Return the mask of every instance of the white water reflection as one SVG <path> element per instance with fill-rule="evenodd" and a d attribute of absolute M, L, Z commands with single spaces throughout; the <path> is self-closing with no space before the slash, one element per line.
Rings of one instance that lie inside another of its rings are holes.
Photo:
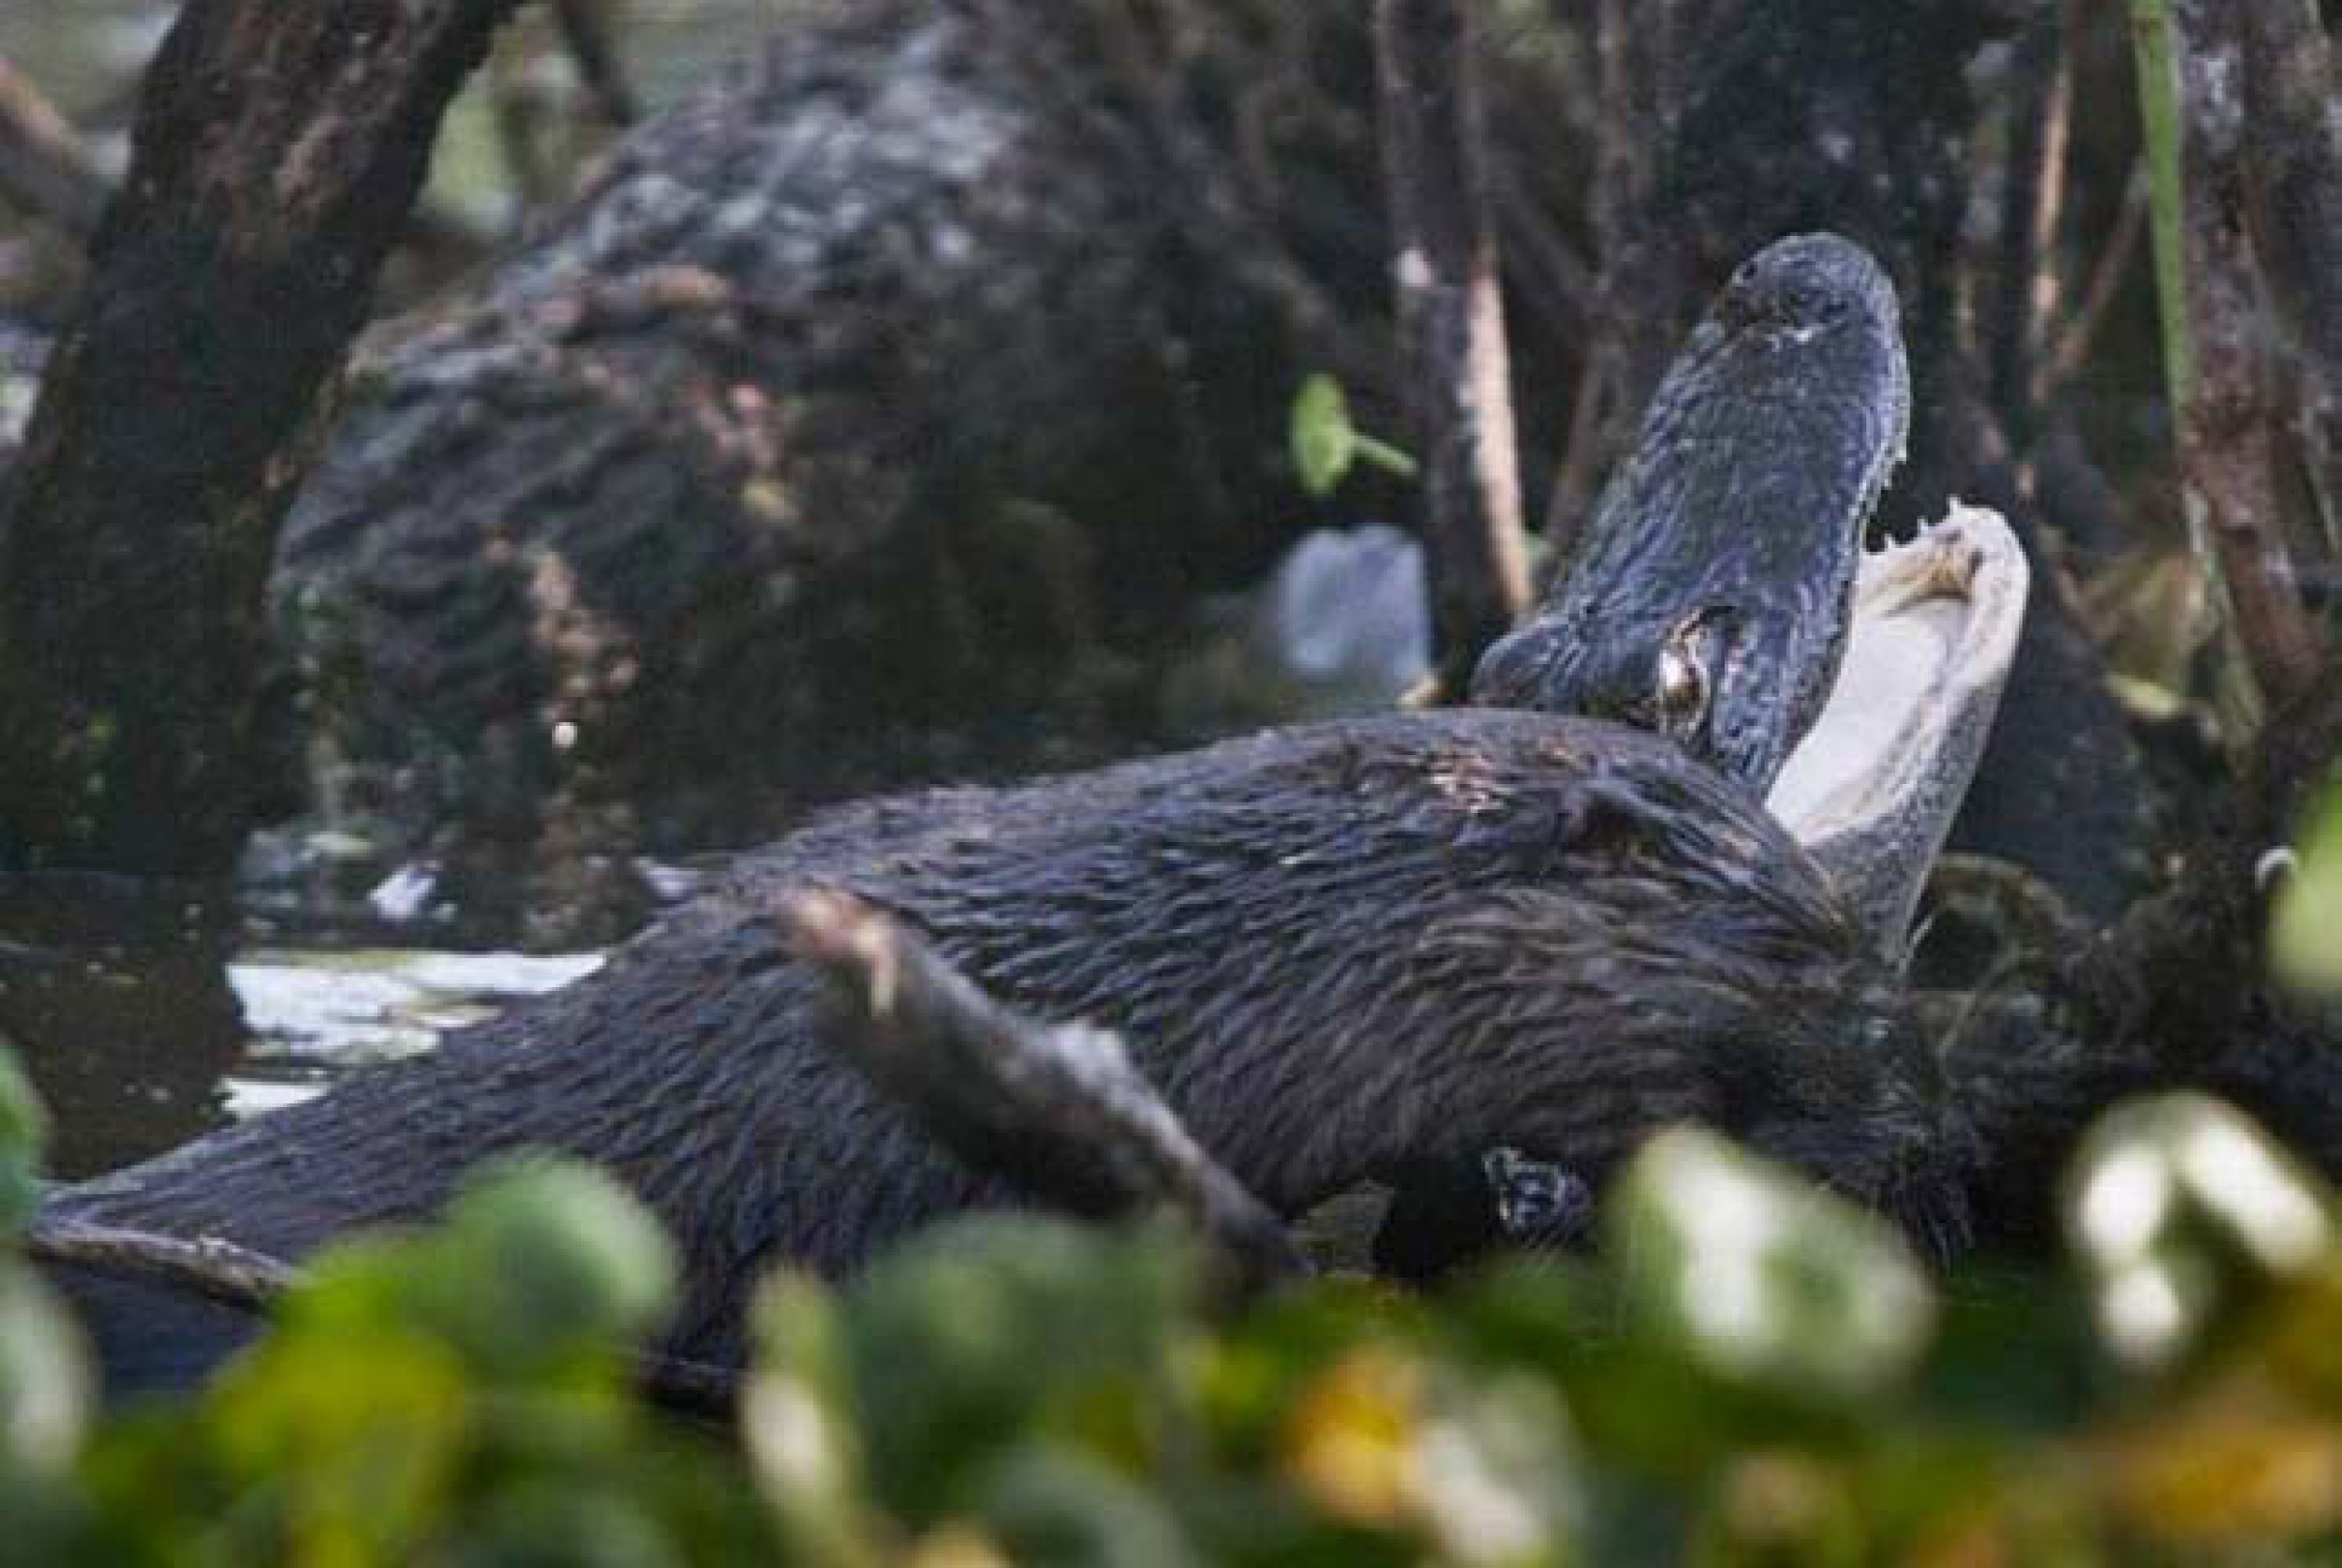
<path fill-rule="evenodd" d="M 356 1066 L 409 1056 L 430 1049 L 446 1031 L 488 1017 L 512 1000 L 549 992 L 594 971 L 604 960 L 600 953 L 548 955 L 379 949 L 339 952 L 258 949 L 229 964 L 229 978 L 252 1039 L 245 1061 L 223 1084 L 229 1114 L 239 1118 L 320 1093 L 334 1074 Z"/>

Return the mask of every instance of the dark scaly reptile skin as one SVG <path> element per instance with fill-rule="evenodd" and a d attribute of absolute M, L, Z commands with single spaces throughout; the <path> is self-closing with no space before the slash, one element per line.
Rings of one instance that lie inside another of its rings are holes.
<path fill-rule="evenodd" d="M 1902 458 L 1909 414 L 1908 380 L 1893 287 L 1866 251 L 1839 236 L 1820 232 L 1779 240 L 1736 271 L 1670 366 L 1641 422 L 1636 449 L 1616 473 L 1549 599 L 1483 657 L 1472 685 L 1476 704 L 1605 716 L 1672 734 L 1688 749 L 1763 793 L 1821 709 L 1844 651 L 1862 538 L 1889 474 Z M 1493 1243 L 1556 1244 L 1575 1240 L 1590 1209 L 1544 1196 L 1584 1190 L 1578 1176 L 1496 1149 L 1482 1166 L 1409 1172 L 1375 1245 L 1378 1265 L 1403 1277 L 1434 1277 Z M 1710 693 L 1698 723 L 1672 726 L 1657 703 L 1661 659 L 1672 633 L 1698 621 L 1714 640 L 1699 649 Z"/>
<path fill-rule="evenodd" d="M 1470 693 L 1475 704 L 1590 714 L 1664 729 L 1652 704 L 1669 632 L 1700 616 L 1717 638 L 1705 722 L 1676 736 L 1693 752 L 1763 792 L 1820 710 L 1843 653 L 1863 531 L 1903 448 L 1910 407 L 1893 287 L 1865 251 L 1836 235 L 1809 233 L 1773 243 L 1736 271 L 1669 369 L 1641 422 L 1636 449 L 1612 479 L 1549 599 L 1482 658 Z"/>
<path fill-rule="evenodd" d="M 1910 1050 L 1897 989 L 1820 871 L 1743 789 L 1658 736 L 1579 717 L 1455 709 L 1298 728 L 1015 789 L 940 791 L 843 808 L 739 864 L 728 886 L 675 912 L 585 981 L 452 1037 L 433 1056 L 359 1072 L 319 1100 L 257 1118 L 52 1199 L 58 1216 L 229 1238 L 290 1259 L 354 1225 L 432 1215 L 467 1167 L 500 1152 L 544 1146 L 600 1161 L 649 1201 L 681 1242 L 689 1291 L 674 1348 L 719 1359 L 737 1355 L 742 1301 L 757 1276 L 783 1260 L 838 1273 L 925 1220 L 1013 1194 L 958 1165 L 818 1042 L 815 978 L 779 945 L 768 912 L 780 890 L 811 881 L 845 887 L 902 918 L 999 998 L 1041 1018 L 1085 1018 L 1125 1033 L 1136 1061 L 1205 1146 L 1279 1213 L 1291 1214 L 1361 1179 L 1501 1145 L 1598 1172 L 1660 1123 L 1696 1117 L 1890 1207 L 1930 1192 L 1939 1140 L 1924 1060 Z M 96 1330 L 109 1351 L 169 1330 L 139 1317 L 102 1319 Z"/>

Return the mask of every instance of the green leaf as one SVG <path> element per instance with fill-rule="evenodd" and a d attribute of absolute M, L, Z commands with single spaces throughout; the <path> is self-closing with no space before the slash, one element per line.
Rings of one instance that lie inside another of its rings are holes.
<path fill-rule="evenodd" d="M 248 1510 L 244 1528 L 290 1541 L 292 1561 L 372 1562 L 409 1560 L 456 1497 L 464 1454 L 476 1422 L 464 1361 L 452 1348 L 429 1334 L 392 1327 L 324 1334 L 305 1324 L 272 1336 L 255 1354 L 226 1368 L 208 1402 L 209 1427 L 237 1490 L 264 1504 L 264 1511 Z"/>
<path fill-rule="evenodd" d="M 1440 1561 L 1459 1564 L 1507 1564 L 1573 1561 L 1572 1545 L 1582 1531 L 1588 1505 L 1563 1405 L 1549 1383 L 1517 1371 L 1498 1377 L 1466 1380 L 1452 1373 L 1435 1379 L 1428 1419 L 1414 1444 L 1416 1487 L 1430 1535 L 1441 1545 Z"/>
<path fill-rule="evenodd" d="M 1301 485 L 1312 496 L 1326 496 L 1341 481 L 1358 454 L 1358 436 L 1351 422 L 1343 389 L 1332 377 L 1320 373 L 1305 378 L 1292 404 L 1289 435 L 1292 458 Z"/>
<path fill-rule="evenodd" d="M 1362 432 L 1353 432 L 1356 456 L 1401 479 L 1413 480 L 1419 471 L 1416 459 L 1406 452 Z"/>
<path fill-rule="evenodd" d="M 965 1505 L 986 1466 L 1033 1427 L 1102 1451 L 1142 1443 L 1147 1410 L 1167 1382 L 1173 1339 L 1196 1284 L 1192 1252 L 1154 1229 L 1117 1231 L 1033 1217 L 990 1216 L 937 1226 L 878 1263 L 851 1294 L 842 1322 L 874 1487 L 896 1512 L 923 1525 Z"/>
<path fill-rule="evenodd" d="M 2282 888 L 2275 902 L 2270 942 L 2272 967 L 2280 984 L 2302 991 L 2342 992 L 2342 786 L 2329 790 L 2314 811 L 2300 840 L 2298 870 Z"/>
<path fill-rule="evenodd" d="M 651 1214 L 619 1183 L 589 1165 L 526 1159 L 494 1171 L 469 1187 L 454 1206 L 447 1236 L 451 1282 L 466 1293 L 476 1343 L 493 1343 L 511 1365 L 527 1365 L 565 1346 L 636 1339 L 653 1328 L 673 1299 L 676 1269 L 673 1247 Z"/>
<path fill-rule="evenodd" d="M 78 1449 L 86 1413 L 88 1383 L 79 1334 L 40 1280 L 21 1265 L 0 1258 L 0 1472 L 17 1469 L 52 1474 L 65 1469 Z"/>
<path fill-rule="evenodd" d="M 39 1101 L 7 1043 L 0 1041 L 0 1236 L 13 1235 L 30 1216 L 37 1202 L 39 1163 L 46 1122 Z"/>
<path fill-rule="evenodd" d="M 1188 1540 L 1158 1494 L 1127 1479 L 1089 1456 L 1037 1444 L 1023 1445 L 1003 1458 L 987 1475 L 973 1509 L 1011 1562 L 1040 1568 L 1199 1568 L 1207 1561 Z"/>
<path fill-rule="evenodd" d="M 1934 1310 L 1931 1284 L 1904 1240 L 1876 1217 L 1705 1131 L 1684 1126 L 1663 1132 L 1647 1143 L 1623 1175 L 1606 1212 L 1605 1255 L 1616 1261 L 1629 1312 L 1712 1372 L 1796 1400 L 1843 1404 L 1877 1396 L 1900 1382 L 1928 1343 Z"/>
<path fill-rule="evenodd" d="M 2263 1285 L 2317 1269 L 2336 1242 L 2324 1185 L 2240 1111 L 2203 1095 L 2184 1092 L 2136 1102 L 2112 1110 L 2089 1132 L 2068 1178 L 2065 1217 L 2072 1246 L 2089 1275 L 2100 1337 L 2121 1359 L 2150 1369 L 2176 1365 L 2208 1340 L 2212 1327 L 2261 1296 Z"/>
<path fill-rule="evenodd" d="M 881 1561 L 865 1481 L 864 1459 L 843 1352 L 836 1301 L 824 1285 L 811 1276 L 783 1271 L 763 1284 L 752 1310 L 758 1355 L 743 1394 L 741 1419 L 745 1445 L 791 1560 L 858 1568 Z"/>

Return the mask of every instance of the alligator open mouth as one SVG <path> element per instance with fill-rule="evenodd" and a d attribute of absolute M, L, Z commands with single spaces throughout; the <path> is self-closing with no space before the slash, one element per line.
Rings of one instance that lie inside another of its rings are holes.
<path fill-rule="evenodd" d="M 1828 870 L 1888 954 L 1901 958 L 1918 897 L 1982 754 L 2015 652 L 2029 584 L 2028 563 L 1999 513 L 1953 502 L 1946 516 L 1910 540 L 1864 556 L 1860 564 L 1848 643 L 1819 717 L 1796 746 L 1766 797 L 1770 810 Z"/>

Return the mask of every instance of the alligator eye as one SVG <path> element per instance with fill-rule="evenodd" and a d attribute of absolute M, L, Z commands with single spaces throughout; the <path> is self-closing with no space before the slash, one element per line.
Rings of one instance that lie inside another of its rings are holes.
<path fill-rule="evenodd" d="M 1672 734 L 1697 731 L 1705 717 L 1708 702 L 1708 674 L 1703 665 L 1680 644 L 1671 641 L 1661 654 L 1657 689 L 1657 703 L 1662 728 Z"/>

